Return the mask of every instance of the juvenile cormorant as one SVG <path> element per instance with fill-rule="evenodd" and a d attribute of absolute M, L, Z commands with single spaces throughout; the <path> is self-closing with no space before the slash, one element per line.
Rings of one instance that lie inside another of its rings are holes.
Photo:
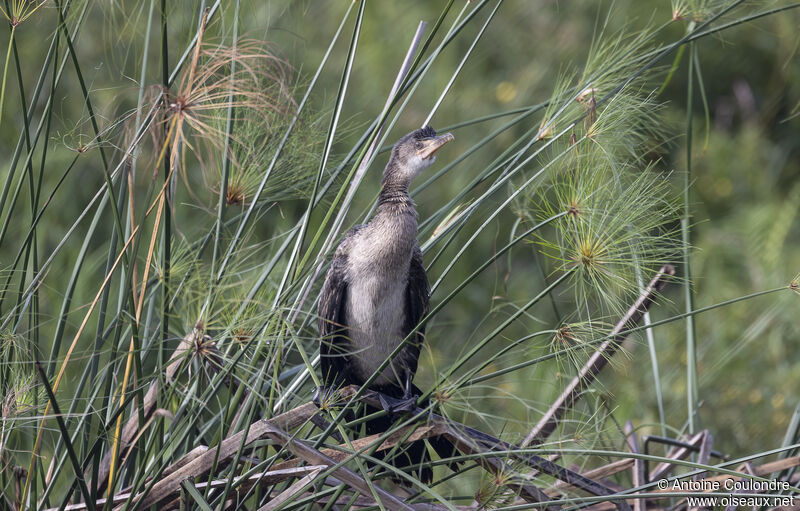
<path fill-rule="evenodd" d="M 356 226 L 347 233 L 336 251 L 321 292 L 318 306 L 322 379 L 327 389 L 353 384 L 363 385 L 377 370 L 404 339 L 415 332 L 395 357 L 374 379 L 369 387 L 387 396 L 381 400 L 384 409 L 392 413 L 414 410 L 420 391 L 412 383 L 424 337 L 424 326 L 417 327 L 418 323 L 429 311 L 429 285 L 417 240 L 417 211 L 408 191 L 411 181 L 432 164 L 439 149 L 454 138 L 449 132 L 440 136 L 429 126 L 406 135 L 396 143 L 384 171 L 376 214 L 367 224 Z M 385 419 L 367 423 L 368 434 L 385 431 L 392 421 Z M 328 390 L 319 388 L 314 400 L 319 401 Z M 423 459 L 409 452 L 410 461 Z"/>

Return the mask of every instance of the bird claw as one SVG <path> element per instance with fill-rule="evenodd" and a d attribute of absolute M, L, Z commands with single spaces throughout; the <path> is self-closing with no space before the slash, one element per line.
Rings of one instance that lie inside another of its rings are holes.
<path fill-rule="evenodd" d="M 399 399 L 390 397 L 378 392 L 378 397 L 382 407 L 388 414 L 406 413 L 411 412 L 416 409 L 418 396 L 410 396 Z"/>

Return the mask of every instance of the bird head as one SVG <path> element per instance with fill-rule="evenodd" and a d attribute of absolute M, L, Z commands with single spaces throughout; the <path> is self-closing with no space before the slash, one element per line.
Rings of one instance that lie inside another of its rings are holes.
<path fill-rule="evenodd" d="M 408 184 L 435 161 L 437 151 L 443 146 L 454 139 L 452 133 L 446 133 L 438 136 L 430 125 L 407 134 L 394 145 L 389 162 L 384 173 L 386 178 L 390 177 L 398 181 Z"/>

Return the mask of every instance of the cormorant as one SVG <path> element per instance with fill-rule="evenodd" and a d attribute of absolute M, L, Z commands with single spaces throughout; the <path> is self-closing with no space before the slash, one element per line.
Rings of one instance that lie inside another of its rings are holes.
<path fill-rule="evenodd" d="M 424 337 L 424 326 L 417 327 L 418 323 L 429 311 L 429 285 L 417 239 L 417 214 L 414 203 L 408 192 L 410 182 L 434 162 L 437 151 L 454 137 L 449 133 L 438 135 L 428 126 L 406 135 L 396 143 L 384 171 L 376 214 L 367 224 L 356 226 L 347 233 L 336 251 L 321 292 L 318 306 L 322 379 L 326 388 L 318 390 L 314 400 L 319 403 L 328 389 L 350 384 L 363 385 L 406 337 L 414 333 L 397 355 L 376 377 L 369 387 L 383 394 L 381 401 L 383 408 L 392 414 L 415 409 L 420 390 L 412 383 Z M 385 418 L 367 422 L 367 434 L 385 431 L 391 424 L 391 420 Z M 409 462 L 414 463 L 424 458 L 420 444 L 408 451 Z M 431 441 L 438 452 L 442 447 Z M 429 469 L 423 477 L 431 478 Z"/>

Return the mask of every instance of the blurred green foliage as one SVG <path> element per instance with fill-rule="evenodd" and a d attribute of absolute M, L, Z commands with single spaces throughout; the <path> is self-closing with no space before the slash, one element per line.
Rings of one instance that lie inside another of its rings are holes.
<path fill-rule="evenodd" d="M 790 10 L 730 29 L 696 44 L 705 100 L 695 86 L 692 188 L 692 256 L 697 308 L 787 283 L 800 269 L 800 110 L 800 12 Z M 535 2 L 508 0 L 503 4 L 432 121 L 435 129 L 548 100 L 561 71 L 582 67 L 600 22 L 607 20 L 610 31 L 669 23 L 673 6 L 665 0 L 635 1 L 599 2 Z M 712 430 L 718 450 L 745 454 L 778 446 L 799 397 L 797 297 L 787 292 L 714 310 L 696 317 L 699 363 L 700 425 Z M 156 88 L 161 81 L 159 47 L 151 43 L 148 55 L 140 55 L 149 1 L 75 2 L 70 15 L 89 17 L 74 47 L 82 60 L 93 104 L 111 141 L 127 128 L 116 120 L 136 107 L 141 60 L 150 59 L 146 84 Z M 343 129 L 333 148 L 337 162 L 382 107 L 419 19 L 434 23 L 444 1 L 369 2 L 342 118 Z M 435 380 L 434 372 L 491 329 L 487 316 L 510 314 L 542 288 L 543 276 L 531 245 L 514 248 L 514 258 L 501 258 L 442 311 L 428 327 L 429 349 L 418 377 L 422 388 Z M 74 72 L 68 64 L 56 97 L 56 118 L 47 147 L 44 190 L 53 189 L 77 151 L 84 152 L 41 222 L 38 241 L 42 255 L 50 252 L 104 181 L 99 156 Z M 293 70 L 294 92 L 301 91 L 324 54 L 348 1 L 243 2 L 239 31 L 251 39 L 265 40 Z M 541 365 L 494 380 L 490 387 L 475 387 L 449 405 L 454 414 L 462 407 L 478 419 L 523 436 L 549 403 L 529 404 L 526 392 L 534 384 L 558 394 L 566 376 L 554 365 Z M 585 414 L 601 403 L 620 422 L 629 419 L 643 425 L 659 423 L 647 346 L 637 341 L 591 394 Z M 656 101 L 663 104 L 663 132 L 673 138 L 649 156 L 680 193 L 686 166 L 685 139 L 675 136 L 685 123 L 688 53 L 684 53 L 676 72 Z M 685 326 L 677 322 L 656 328 L 655 336 L 668 423 L 679 430 L 686 423 Z M 522 135 L 523 127 L 513 127 L 492 140 L 489 149 L 470 156 L 445 178 L 437 180 L 415 195 L 422 221 L 465 186 L 473 174 Z M 419 126 L 472 40 L 466 37 L 445 50 L 390 135 L 389 141 Z M 16 30 L 23 93 L 29 97 L 57 19 L 49 3 Z M 63 289 L 83 240 L 76 236 L 53 265 L 41 294 L 39 356 L 47 356 Z M 308 131 L 319 134 L 331 113 L 347 45 L 338 43 L 311 100 L 315 117 L 307 119 Z M 508 210 L 493 225 L 494 237 L 483 236 L 451 271 L 465 275 L 508 240 L 518 218 Z M 11 67 L 0 135 L 0 153 L 10 160 L 22 125 L 20 88 Z M 176 49 L 186 47 L 205 2 L 170 2 L 168 34 Z M 252 236 L 268 239 L 304 210 L 292 189 L 259 223 Z M 495 350 L 535 329 L 551 328 L 555 322 L 551 302 L 542 303 L 485 349 Z M 440 154 L 439 167 L 501 125 L 500 119 L 454 129 L 455 142 Z M 312 168 L 321 151 L 318 136 L 293 140 L 301 168 Z M 214 218 L 213 210 L 191 209 L 180 212 L 182 228 L 202 230 Z M 108 249 L 102 241 L 89 247 L 88 269 L 101 280 Z M 682 311 L 682 295 L 677 284 L 667 293 L 670 301 L 653 310 L 654 320 Z M 76 310 L 93 300 L 98 281 L 81 280 L 72 304 Z M 209 28 L 209 40 L 223 40 L 231 33 L 230 15 L 214 18 Z M 350 214 L 353 223 L 367 214 L 375 195 L 360 192 Z M 212 206 L 215 186 L 190 175 L 188 184 Z M 368 171 L 362 190 L 377 191 L 384 153 Z M 140 162 L 136 180 L 145 188 L 154 178 L 153 162 Z M 550 352 L 550 340 L 535 339 L 526 353 L 532 357 Z M 686 30 L 686 21 L 674 21 L 659 37 L 672 40 Z M 458 247 L 450 247 L 430 268 L 432 282 Z M 0 244 L 0 262 L 4 268 L 14 260 L 16 244 Z M 24 237 L 30 223 L 10 221 L 7 239 Z M 193 325 L 172 323 L 172 334 L 179 338 Z M 67 326 L 68 337 L 77 331 L 78 313 Z M 179 189 L 175 203 L 189 202 L 187 192 Z M 101 145 L 110 155 L 119 153 L 109 140 Z M 0 41 L 8 41 L 8 24 L 0 26 Z M 234 209 L 247 203 L 247 195 L 229 204 Z M 666 78 L 671 62 L 663 61 L 660 76 Z M 442 288 L 432 298 L 433 303 L 450 290 Z M 581 425 L 567 433 L 579 440 Z M 114 222 L 100 226 L 106 237 Z M 567 303 L 573 297 L 566 292 L 558 300 Z"/>

